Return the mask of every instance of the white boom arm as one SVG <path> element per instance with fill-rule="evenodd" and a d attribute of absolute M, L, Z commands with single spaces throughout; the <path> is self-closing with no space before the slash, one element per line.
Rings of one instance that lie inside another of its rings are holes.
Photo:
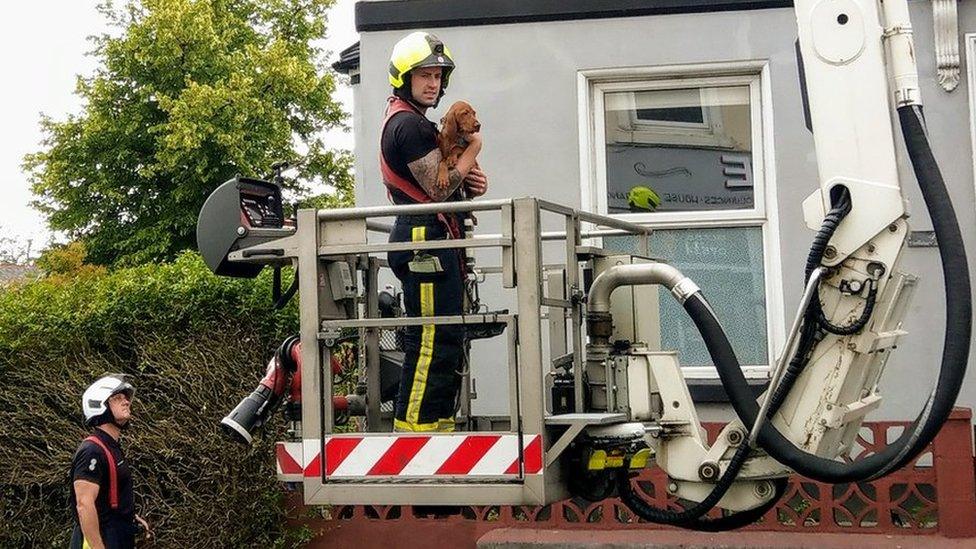
<path fill-rule="evenodd" d="M 849 452 L 865 414 L 879 406 L 878 382 L 888 356 L 902 334 L 901 324 L 916 278 L 895 271 L 908 231 L 896 160 L 892 102 L 899 107 L 916 104 L 920 98 L 906 0 L 886 0 L 883 13 L 874 0 L 795 0 L 798 32 L 821 185 L 803 204 L 806 224 L 817 231 L 845 188 L 852 208 L 830 237 L 813 275 L 791 335 L 798 334 L 808 298 L 821 301 L 824 318 L 834 326 L 849 327 L 864 315 L 868 323 L 852 334 L 820 333 L 808 352 L 805 367 L 791 382 L 793 388 L 768 419 L 799 450 L 830 460 Z M 754 443 L 759 428 L 736 421 L 728 425 L 711 448 L 705 442 L 677 361 L 665 356 L 648 356 L 651 391 L 659 391 L 665 404 L 662 420 L 667 436 L 647 437 L 660 465 L 673 480 L 668 490 L 686 500 L 703 501 L 729 466 L 738 445 Z M 786 476 L 791 470 L 761 453 L 748 459 L 718 505 L 732 511 L 754 508 L 773 497 L 768 479 Z M 773 376 L 770 393 L 782 379 L 789 359 L 798 352 L 791 337 Z"/>

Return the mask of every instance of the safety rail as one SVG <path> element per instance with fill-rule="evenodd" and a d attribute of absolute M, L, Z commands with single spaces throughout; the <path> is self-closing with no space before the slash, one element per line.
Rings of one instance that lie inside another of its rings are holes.
<path fill-rule="evenodd" d="M 289 245 L 272 242 L 255 246 L 251 251 L 259 256 L 286 248 L 283 253 L 296 255 L 301 296 L 320 295 L 318 301 L 304 298 L 301 310 L 302 370 L 302 402 L 321 404 L 303 406 L 301 442 L 283 443 L 278 451 L 295 455 L 296 476 L 302 479 L 307 503 L 430 501 L 544 503 L 564 497 L 566 489 L 558 471 L 548 471 L 546 418 L 548 414 L 544 376 L 553 368 L 546 359 L 572 354 L 575 409 L 583 409 L 583 350 L 581 261 L 601 252 L 598 246 L 584 246 L 584 239 L 632 234 L 646 253 L 651 230 L 643 226 L 533 198 L 508 199 L 298 211 L 296 234 Z M 383 330 L 422 325 L 468 325 L 504 322 L 508 381 L 508 420 L 482 422 L 471 413 L 469 368 L 462 379 L 458 431 L 452 434 L 424 433 L 424 437 L 443 437 L 443 445 L 462 437 L 464 445 L 485 436 L 500 437 L 496 454 L 504 447 L 515 456 L 513 464 L 504 463 L 494 476 L 463 478 L 473 473 L 440 477 L 410 466 L 402 473 L 378 474 L 386 469 L 366 469 L 360 474 L 339 463 L 343 452 L 376 447 L 384 450 L 362 457 L 367 461 L 410 445 L 400 440 L 419 434 L 391 434 L 391 413 L 381 410 L 381 364 L 379 338 Z M 396 251 L 418 251 L 442 249 L 500 250 L 500 266 L 476 267 L 478 275 L 499 274 L 501 292 L 513 291 L 517 309 L 511 313 L 478 311 L 454 316 L 380 318 L 378 302 L 381 270 L 389 267 L 385 258 L 376 255 Z M 361 347 L 365 352 L 366 420 L 361 433 L 338 432 L 329 398 L 335 390 L 326 365 L 331 364 L 331 347 L 348 329 L 359 330 Z M 444 240 L 409 242 L 375 242 L 368 233 L 391 233 L 392 227 L 382 219 L 400 216 L 485 212 L 498 216 L 500 233 Z M 333 284 L 336 265 L 351 270 L 353 280 L 363 277 L 352 306 L 350 287 L 328 290 L 320 282 L 327 279 Z M 548 310 L 550 349 L 544 350 L 542 333 Z M 556 253 L 555 262 L 543 263 L 543 254 Z M 335 291 L 343 292 L 345 305 L 336 300 Z M 411 491 L 396 492 L 405 484 Z M 473 430 L 487 426 L 491 431 Z"/>
<path fill-rule="evenodd" d="M 319 222 L 364 221 L 368 231 L 390 233 L 393 227 L 376 219 L 397 216 L 453 213 L 498 212 L 504 217 L 511 218 L 514 204 L 527 202 L 535 204 L 538 211 L 564 216 L 566 231 L 535 231 L 536 234 L 520 234 L 520 238 L 533 238 L 546 242 L 562 240 L 567 242 L 565 266 L 576 260 L 582 239 L 610 236 L 633 235 L 639 238 L 639 249 L 648 251 L 649 228 L 622 220 L 578 210 L 548 201 L 527 198 L 349 208 L 317 211 L 316 216 Z M 508 287 L 514 287 L 513 247 L 514 235 L 511 229 L 499 234 L 478 235 L 457 239 L 414 242 L 333 244 L 320 244 L 317 249 L 319 257 L 327 257 L 421 250 L 500 248 L 503 254 L 503 265 L 478 270 L 483 273 L 502 273 Z M 469 314 L 453 317 L 437 317 L 406 319 L 375 319 L 376 311 L 367 310 L 366 319 L 321 322 L 322 329 L 357 328 L 370 329 L 365 335 L 368 347 L 370 338 L 378 337 L 377 329 L 419 325 L 456 324 L 473 324 L 505 320 L 510 337 L 509 346 L 516 344 L 511 337 L 515 317 L 501 319 Z M 541 296 L 541 306 L 573 309 L 571 300 Z M 579 288 L 580 282 L 575 269 L 567 269 L 567 288 Z M 573 348 L 578 349 L 583 346 L 577 317 L 574 321 Z M 376 288 L 376 270 L 370 272 L 365 286 Z M 578 407 L 582 407 L 582 380 L 576 380 Z M 511 409 L 512 425 L 518 425 L 517 408 L 513 405 Z M 377 425 L 378 413 L 374 404 L 368 416 Z M 588 230 L 581 229 L 580 222 L 592 223 L 599 228 Z M 575 364 L 581 364 L 582 358 L 577 349 Z M 469 412 L 470 406 L 466 401 L 461 413 Z M 376 402 L 375 395 L 369 393 L 368 401 Z M 385 261 L 377 260 L 377 267 L 385 267 Z M 367 380 L 374 376 L 372 371 L 367 371 Z M 582 367 L 573 370 L 581 376 Z M 320 340 L 326 338 L 325 334 L 319 333 Z"/>

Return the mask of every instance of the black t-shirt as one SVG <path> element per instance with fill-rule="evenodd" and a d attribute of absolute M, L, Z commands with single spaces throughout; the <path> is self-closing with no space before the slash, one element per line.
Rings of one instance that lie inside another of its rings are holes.
<path fill-rule="evenodd" d="M 131 472 L 120 445 L 111 435 L 97 428 L 92 432 L 112 453 L 115 460 L 119 503 L 117 510 L 111 510 L 110 499 L 110 478 L 108 463 L 103 449 L 97 443 L 87 440 L 82 441 L 74 455 L 71 471 L 70 509 L 77 523 L 76 499 L 74 484 L 74 480 L 86 480 L 99 484 L 99 491 L 95 501 L 100 524 L 104 525 L 111 521 L 119 520 L 130 522 L 134 519 L 134 502 Z"/>
<path fill-rule="evenodd" d="M 424 157 L 437 147 L 437 138 L 438 132 L 435 124 L 419 113 L 411 111 L 406 111 L 395 114 L 386 125 L 381 138 L 381 148 L 382 154 L 388 165 L 394 172 L 414 185 L 423 192 L 421 187 L 409 169 L 408 164 Z M 400 204 L 414 202 L 401 193 L 390 191 L 395 203 Z"/>

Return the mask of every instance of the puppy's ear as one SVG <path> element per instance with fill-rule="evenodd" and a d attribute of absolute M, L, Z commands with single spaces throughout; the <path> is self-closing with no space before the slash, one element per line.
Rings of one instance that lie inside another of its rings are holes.
<path fill-rule="evenodd" d="M 452 106 L 441 120 L 441 124 L 442 126 L 440 135 L 442 152 L 443 153 L 445 148 L 449 149 L 457 141 L 458 127 L 458 123 L 455 109 Z"/>
<path fill-rule="evenodd" d="M 477 127 L 479 123 L 476 117 L 476 114 L 472 108 L 468 107 L 463 112 L 463 122 L 460 124 L 466 133 L 471 133 L 478 131 Z"/>

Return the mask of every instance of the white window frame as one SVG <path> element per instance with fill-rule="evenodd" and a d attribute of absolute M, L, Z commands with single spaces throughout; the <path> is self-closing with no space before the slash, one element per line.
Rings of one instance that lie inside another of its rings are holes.
<path fill-rule="evenodd" d="M 750 209 L 614 214 L 622 219 L 656 228 L 667 229 L 678 228 L 759 227 L 762 232 L 766 314 L 767 356 L 769 364 L 743 364 L 742 368 L 746 378 L 767 380 L 772 365 L 783 348 L 785 337 L 785 320 L 775 176 L 772 101 L 768 61 L 759 60 L 739 62 L 584 70 L 578 72 L 578 109 L 580 136 L 581 205 L 583 210 L 607 213 L 607 197 L 604 106 L 604 96 L 606 92 L 743 85 L 749 85 L 751 110 L 754 207 Z M 686 379 L 718 379 L 715 367 L 682 367 Z"/>

